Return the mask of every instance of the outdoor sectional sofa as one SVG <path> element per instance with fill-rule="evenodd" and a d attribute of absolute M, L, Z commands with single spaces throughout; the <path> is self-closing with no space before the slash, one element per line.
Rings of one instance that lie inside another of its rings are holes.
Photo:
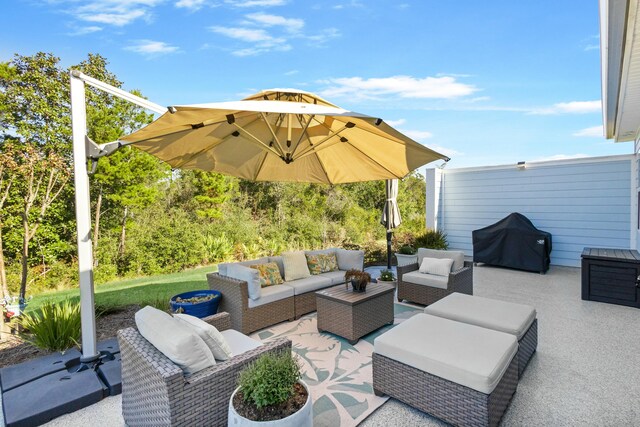
<path fill-rule="evenodd" d="M 256 299 L 250 297 L 249 280 L 245 275 L 249 266 L 271 262 L 275 262 L 278 266 L 281 277 L 285 278 L 285 269 L 282 256 L 267 257 L 235 263 L 222 263 L 218 265 L 219 272 L 206 275 L 210 289 L 219 290 L 222 294 L 219 310 L 231 313 L 232 328 L 247 334 L 287 320 L 292 320 L 310 312 L 316 311 L 316 301 L 315 292 L 325 288 L 345 283 L 344 277 L 346 270 L 355 268 L 362 270 L 364 266 L 364 252 L 337 248 L 331 248 L 322 250 L 310 251 L 305 251 L 306 255 L 328 254 L 334 252 L 340 269 L 290 281 L 286 281 L 282 284 L 265 287 L 260 290 L 260 297 Z"/>

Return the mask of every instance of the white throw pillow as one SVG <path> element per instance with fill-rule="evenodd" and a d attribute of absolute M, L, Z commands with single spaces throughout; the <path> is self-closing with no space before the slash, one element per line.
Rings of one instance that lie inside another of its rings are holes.
<path fill-rule="evenodd" d="M 361 270 L 363 269 L 364 259 L 364 251 L 360 250 L 348 250 L 340 248 L 336 250 L 337 260 L 338 266 L 340 270 L 345 271 L 352 269 Z"/>
<path fill-rule="evenodd" d="M 444 258 L 441 259 L 425 257 L 422 261 L 419 271 L 425 274 L 430 274 L 447 277 L 450 274 L 454 259 Z"/>
<path fill-rule="evenodd" d="M 235 279 L 245 281 L 248 283 L 248 288 L 249 298 L 256 300 L 261 297 L 261 288 L 259 271 L 243 265 L 237 264 L 228 264 L 227 266 L 226 275 Z"/>
<path fill-rule="evenodd" d="M 185 374 L 192 374 L 216 364 L 212 352 L 202 338 L 193 330 L 167 313 L 152 307 L 147 306 L 135 313 L 135 320 L 139 333 L 168 358 L 183 370 Z"/>
<path fill-rule="evenodd" d="M 226 360 L 233 356 L 231 349 L 223 335 L 213 326 L 201 319 L 197 317 L 186 314 L 175 314 L 172 316 L 187 325 L 195 331 L 205 342 L 211 351 L 215 359 L 222 361 Z"/>
<path fill-rule="evenodd" d="M 292 251 L 290 252 L 284 252 L 281 254 L 283 261 L 285 277 L 285 281 L 292 281 L 298 279 L 306 278 L 311 275 L 307 264 L 307 260 L 304 251 Z"/>

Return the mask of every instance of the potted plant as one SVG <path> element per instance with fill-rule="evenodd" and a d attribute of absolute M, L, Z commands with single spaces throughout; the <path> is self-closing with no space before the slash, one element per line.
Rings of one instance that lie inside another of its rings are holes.
<path fill-rule="evenodd" d="M 221 297 L 221 292 L 216 290 L 199 290 L 195 291 L 190 291 L 173 296 L 169 301 L 172 313 L 184 313 L 201 318 L 216 314 Z"/>
<path fill-rule="evenodd" d="M 312 400 L 309 390 L 305 383 L 300 380 L 300 365 L 294 356 L 288 350 L 277 353 L 266 353 L 253 362 L 239 374 L 238 386 L 230 398 L 228 416 L 228 426 L 240 427 L 245 426 L 294 427 L 312 427 L 313 423 Z"/>
<path fill-rule="evenodd" d="M 412 264 L 417 263 L 417 256 L 416 254 L 417 250 L 413 246 L 409 245 L 403 245 L 395 255 L 397 260 L 397 266 L 404 266 Z"/>
<path fill-rule="evenodd" d="M 370 282 L 371 278 L 370 274 L 366 272 L 360 270 L 354 269 L 349 269 L 345 274 L 345 283 L 348 290 L 348 283 L 350 282 L 354 292 L 365 292 L 367 284 Z"/>
<path fill-rule="evenodd" d="M 396 278 L 395 275 L 391 270 L 387 269 L 382 269 L 378 278 L 378 282 L 384 282 L 395 285 Z"/>

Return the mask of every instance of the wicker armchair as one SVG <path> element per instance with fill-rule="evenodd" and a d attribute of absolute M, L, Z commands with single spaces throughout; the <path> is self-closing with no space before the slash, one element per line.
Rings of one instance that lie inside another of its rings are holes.
<path fill-rule="evenodd" d="M 452 272 L 449 274 L 447 288 L 444 289 L 403 281 L 403 275 L 409 272 L 414 271 L 419 269 L 419 265 L 415 263 L 405 266 L 397 266 L 397 272 L 398 279 L 397 294 L 398 301 L 406 300 L 424 305 L 429 305 L 443 298 L 452 293 L 456 292 L 473 295 L 473 263 L 465 260 L 464 267 Z"/>
<path fill-rule="evenodd" d="M 251 362 L 266 352 L 291 349 L 291 341 L 283 338 L 270 342 L 189 376 L 185 376 L 182 370 L 161 353 L 139 334 L 135 327 L 118 331 L 118 339 L 121 351 L 122 367 L 122 410 L 125 423 L 129 426 L 227 426 L 228 402 L 236 384 L 239 372 Z M 204 319 L 220 330 L 229 329 L 231 324 L 229 313 L 221 313 Z"/>
<path fill-rule="evenodd" d="M 249 307 L 248 302 L 249 298 L 247 282 L 215 273 L 208 273 L 207 278 L 210 289 L 220 290 L 222 294 L 222 298 L 219 306 L 219 310 L 230 313 L 232 321 L 232 328 L 245 334 L 249 334 L 253 332 L 287 320 L 292 321 L 295 317 L 295 304 L 293 296 L 285 298 L 262 305 L 254 307 Z"/>

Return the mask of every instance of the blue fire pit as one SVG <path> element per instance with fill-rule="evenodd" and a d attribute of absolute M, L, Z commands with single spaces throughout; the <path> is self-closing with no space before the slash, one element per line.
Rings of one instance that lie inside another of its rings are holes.
<path fill-rule="evenodd" d="M 221 292 L 214 290 L 197 290 L 179 294 L 174 296 L 170 299 L 170 304 L 172 312 L 179 312 L 201 318 L 216 314 L 217 312 L 219 303 L 222 297 Z M 213 298 L 209 300 L 195 303 L 180 301 L 178 300 L 187 300 L 196 297 L 207 297 L 209 296 L 213 296 Z"/>

